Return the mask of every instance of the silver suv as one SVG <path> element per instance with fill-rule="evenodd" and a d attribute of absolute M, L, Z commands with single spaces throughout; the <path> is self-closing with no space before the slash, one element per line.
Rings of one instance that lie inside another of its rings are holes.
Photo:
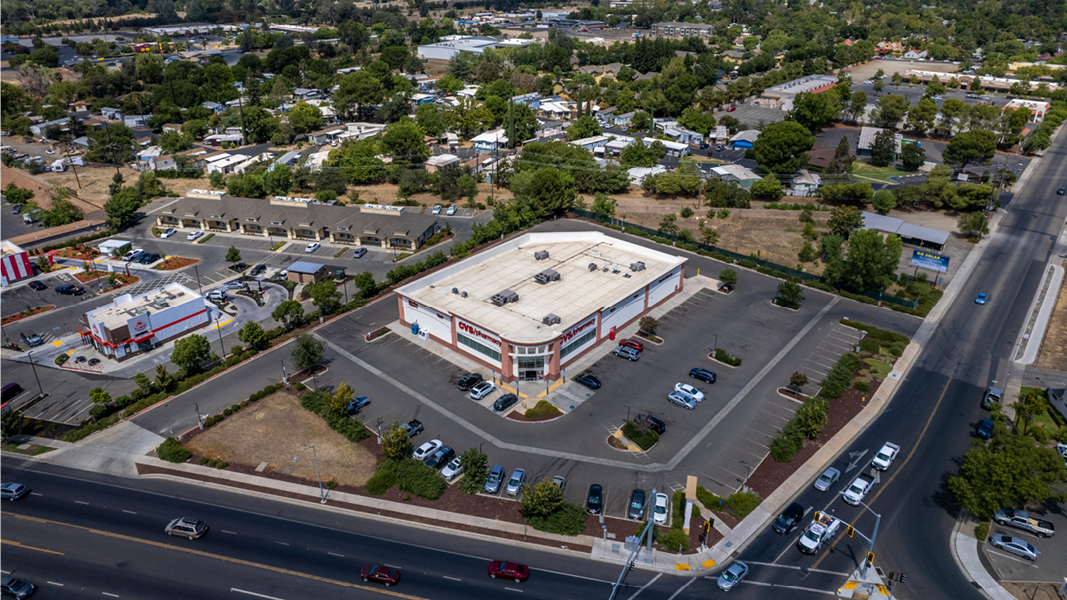
<path fill-rule="evenodd" d="M 187 537 L 191 540 L 198 539 L 207 533 L 209 527 L 203 522 L 192 518 L 184 517 L 172 521 L 166 526 L 165 531 L 168 535 L 174 535 Z"/>
<path fill-rule="evenodd" d="M 613 354 L 622 358 L 625 358 L 631 361 L 635 361 L 639 360 L 641 356 L 641 352 L 633 348 L 626 346 L 618 346 L 613 350 Z"/>
<path fill-rule="evenodd" d="M 484 492 L 491 494 L 497 494 L 500 489 L 501 483 L 505 475 L 505 471 L 503 466 L 498 464 L 493 467 L 486 481 L 484 488 Z"/>

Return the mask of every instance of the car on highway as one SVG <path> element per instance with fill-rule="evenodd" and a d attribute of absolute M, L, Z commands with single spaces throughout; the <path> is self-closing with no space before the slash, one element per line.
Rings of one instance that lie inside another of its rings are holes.
<path fill-rule="evenodd" d="M 493 391 L 495 390 L 496 386 L 492 381 L 483 381 L 473 386 L 470 391 L 469 396 L 472 400 L 480 400 L 484 398 Z"/>
<path fill-rule="evenodd" d="M 594 376 L 587 373 L 581 373 L 572 378 L 573 381 L 594 390 L 601 388 L 602 384 L 600 380 Z"/>
<path fill-rule="evenodd" d="M 207 294 L 207 299 L 212 301 L 227 302 L 227 297 L 225 290 L 213 290 Z"/>
<path fill-rule="evenodd" d="M 516 403 L 518 402 L 518 398 L 515 394 L 509 393 L 500 397 L 493 403 L 493 412 L 500 412 L 508 409 Z"/>
<path fill-rule="evenodd" d="M 430 456 L 444 445 L 442 441 L 438 439 L 433 439 L 423 444 L 413 452 L 413 457 L 417 460 L 421 461 L 424 460 Z"/>
<path fill-rule="evenodd" d="M 449 446 L 443 446 L 425 460 L 424 463 L 432 468 L 439 469 L 443 467 L 451 460 L 455 457 L 455 450 Z"/>
<path fill-rule="evenodd" d="M 448 208 L 446 212 L 446 216 L 451 216 L 455 214 L 457 211 L 457 205 L 453 204 L 451 204 Z"/>
<path fill-rule="evenodd" d="M 366 395 L 361 395 L 353 398 L 349 403 L 346 409 L 346 413 L 350 415 L 356 414 L 362 410 L 365 407 L 370 404 L 370 400 Z"/>
<path fill-rule="evenodd" d="M 66 284 L 68 285 L 59 286 L 55 288 L 56 293 L 60 295 L 70 295 L 79 296 L 85 293 L 84 288 L 71 284 Z"/>
<path fill-rule="evenodd" d="M 502 465 L 497 464 L 491 469 L 484 486 L 484 492 L 491 494 L 496 494 L 499 492 L 501 483 L 505 475 L 505 471 Z"/>
<path fill-rule="evenodd" d="M 412 420 L 404 425 L 407 434 L 409 438 L 413 437 L 421 433 L 424 429 L 423 424 L 418 420 Z"/>
<path fill-rule="evenodd" d="M 201 230 L 195 230 L 187 235 L 187 241 L 194 241 L 200 238 L 205 233 Z"/>
<path fill-rule="evenodd" d="M 794 502 L 787 507 L 776 519 L 773 524 L 773 528 L 776 533 L 783 535 L 787 535 L 797 527 L 804 516 L 805 510 L 801 504 Z"/>
<path fill-rule="evenodd" d="M 589 514 L 600 514 L 603 508 L 603 487 L 599 484 L 592 484 L 589 488 L 587 495 L 586 509 Z"/>
<path fill-rule="evenodd" d="M 979 293 L 975 299 L 975 304 L 983 305 L 987 303 L 988 299 L 988 295 L 985 293 Z"/>
<path fill-rule="evenodd" d="M 508 561 L 494 560 L 488 565 L 488 573 L 491 578 L 500 578 L 513 579 L 517 584 L 527 580 L 529 576 L 529 568 L 525 565 Z"/>
<path fill-rule="evenodd" d="M 36 585 L 24 579 L 3 575 L 0 579 L 0 595 L 7 597 L 12 597 L 20 600 L 28 597 L 34 593 L 37 589 Z"/>
<path fill-rule="evenodd" d="M 666 525 L 668 518 L 669 499 L 666 493 L 657 493 L 655 497 L 653 509 L 653 516 L 654 522 L 658 525 Z"/>
<path fill-rule="evenodd" d="M 723 572 L 717 581 L 717 586 L 724 591 L 729 591 L 739 584 L 749 572 L 749 568 L 744 562 L 738 561 L 733 564 Z"/>
<path fill-rule="evenodd" d="M 177 230 L 174 228 L 168 228 L 160 234 L 160 237 L 165 239 L 170 237 L 176 234 Z"/>
<path fill-rule="evenodd" d="M 40 291 L 41 290 L 47 289 L 47 285 L 39 281 L 34 280 L 34 281 L 29 282 L 28 286 L 32 289 Z"/>
<path fill-rule="evenodd" d="M 840 471 L 837 469 L 832 467 L 825 470 L 816 481 L 814 485 L 815 489 L 825 493 L 833 484 L 837 482 L 840 477 Z"/>
<path fill-rule="evenodd" d="M 188 537 L 190 540 L 202 538 L 209 531 L 209 526 L 203 522 L 193 518 L 183 517 L 171 521 L 165 528 L 167 535 Z"/>
<path fill-rule="evenodd" d="M 690 410 L 696 409 L 696 401 L 684 393 L 676 391 L 673 391 L 668 394 L 668 400 L 672 403 Z"/>
<path fill-rule="evenodd" d="M 432 214 L 434 215 L 438 215 L 441 213 L 442 207 L 439 203 L 432 208 Z"/>
<path fill-rule="evenodd" d="M 871 488 L 872 480 L 860 474 L 843 493 L 843 500 L 847 503 L 854 506 L 859 506 L 862 501 Z"/>
<path fill-rule="evenodd" d="M 317 242 L 312 242 L 306 246 L 305 251 L 307 253 L 313 253 L 321 247 L 321 244 Z"/>
<path fill-rule="evenodd" d="M 612 353 L 617 356 L 624 358 L 632 362 L 640 359 L 641 352 L 630 347 L 626 346 L 619 346 L 614 349 Z"/>
<path fill-rule="evenodd" d="M 1056 195 L 1065 195 L 1066 192 L 1067 194 L 1067 190 L 1064 189 L 1066 188 L 1059 188 L 1056 193 L 1058 194 Z"/>
<path fill-rule="evenodd" d="M 645 490 L 637 488 L 633 490 L 631 494 L 628 511 L 628 518 L 635 520 L 642 520 L 644 516 L 646 497 Z"/>
<path fill-rule="evenodd" d="M 639 414 L 634 419 L 635 423 L 644 424 L 651 430 L 661 435 L 665 433 L 666 425 L 664 421 L 650 414 Z"/>
<path fill-rule="evenodd" d="M 366 248 L 356 248 L 353 252 L 354 259 L 355 258 L 362 258 L 368 252 Z"/>
<path fill-rule="evenodd" d="M 508 479 L 505 491 L 508 496 L 517 496 L 522 489 L 526 476 L 525 470 L 517 467 L 512 473 L 510 478 Z"/>
<path fill-rule="evenodd" d="M 642 342 L 636 339 L 629 338 L 621 340 L 618 345 L 623 346 L 630 347 L 639 352 L 643 352 L 644 348 Z"/>
<path fill-rule="evenodd" d="M 990 543 L 995 547 L 1017 555 L 1032 561 L 1038 559 L 1040 552 L 1033 545 L 1020 538 L 999 534 L 990 535 Z"/>
<path fill-rule="evenodd" d="M 689 377 L 703 381 L 710 384 L 714 384 L 717 378 L 716 373 L 705 368 L 692 368 L 689 373 Z"/>
<path fill-rule="evenodd" d="M 362 568 L 360 576 L 364 582 L 372 582 L 384 584 L 386 586 L 391 586 L 399 583 L 401 576 L 399 569 L 379 564 L 371 564 Z"/>
<path fill-rule="evenodd" d="M 469 391 L 483 379 L 482 375 L 478 373 L 468 373 L 461 377 L 457 384 L 458 389 L 465 392 Z"/>
<path fill-rule="evenodd" d="M 991 419 L 983 418 L 978 423 L 976 431 L 976 435 L 980 438 L 985 440 L 992 439 L 994 423 Z"/>
<path fill-rule="evenodd" d="M 0 484 L 0 499 L 14 501 L 22 498 L 30 492 L 30 488 L 22 484 L 13 482 L 8 482 L 6 483 Z"/>
<path fill-rule="evenodd" d="M 674 391 L 680 392 L 693 398 L 697 402 L 701 402 L 704 398 L 704 394 L 693 386 L 680 382 L 674 386 Z"/>
<path fill-rule="evenodd" d="M 446 465 L 442 471 L 442 475 L 447 481 L 451 481 L 461 474 L 463 471 L 463 467 L 461 463 L 461 456 L 456 456 Z"/>

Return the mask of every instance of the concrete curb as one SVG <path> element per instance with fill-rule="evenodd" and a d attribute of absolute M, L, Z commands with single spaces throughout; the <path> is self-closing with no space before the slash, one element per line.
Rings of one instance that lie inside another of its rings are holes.
<path fill-rule="evenodd" d="M 1045 269 L 1046 276 L 1035 296 L 1027 315 L 1036 319 L 1030 332 L 1022 331 L 1021 340 L 1025 345 L 1021 358 L 1016 354 L 1015 362 L 1025 365 L 1030 365 L 1036 360 L 1039 350 L 1043 344 L 1044 336 L 1064 278 L 1064 268 L 1057 264 L 1051 264 Z M 1049 282 L 1046 287 L 1045 281 Z M 1051 268 L 1052 273 L 1048 274 Z"/>

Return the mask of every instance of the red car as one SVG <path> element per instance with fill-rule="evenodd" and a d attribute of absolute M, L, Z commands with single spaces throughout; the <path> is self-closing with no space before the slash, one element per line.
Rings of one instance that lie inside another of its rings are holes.
<path fill-rule="evenodd" d="M 619 346 L 626 346 L 632 348 L 641 352 L 644 350 L 642 342 L 638 340 L 630 338 L 632 339 L 624 339 L 619 342 Z"/>
<path fill-rule="evenodd" d="M 386 586 L 390 586 L 396 584 L 400 581 L 401 574 L 398 569 L 382 565 L 375 564 L 365 566 L 361 572 L 361 577 L 364 582 L 371 582 L 382 583 Z"/>
<path fill-rule="evenodd" d="M 513 579 L 517 582 L 522 582 L 527 580 L 529 576 L 529 570 L 527 566 L 517 563 L 497 560 L 492 562 L 488 568 L 488 574 L 493 578 L 501 577 Z"/>
<path fill-rule="evenodd" d="M 736 111 L 737 107 L 732 105 L 726 109 L 726 112 L 732 112 Z"/>

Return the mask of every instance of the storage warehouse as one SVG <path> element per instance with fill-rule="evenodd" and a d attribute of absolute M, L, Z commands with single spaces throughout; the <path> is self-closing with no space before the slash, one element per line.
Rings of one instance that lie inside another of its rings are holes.
<path fill-rule="evenodd" d="M 529 233 L 422 278 L 397 290 L 400 322 L 499 373 L 507 383 L 519 380 L 558 379 L 566 366 L 656 306 L 682 290 L 685 258 L 662 253 L 593 231 L 577 232 Z"/>
<path fill-rule="evenodd" d="M 205 327 L 212 318 L 211 311 L 202 296 L 180 284 L 173 283 L 160 288 L 135 296 L 127 294 L 115 298 L 114 302 L 84 314 L 89 327 L 79 328 L 83 343 L 92 345 L 99 351 L 112 359 L 123 360 L 177 337 Z"/>

